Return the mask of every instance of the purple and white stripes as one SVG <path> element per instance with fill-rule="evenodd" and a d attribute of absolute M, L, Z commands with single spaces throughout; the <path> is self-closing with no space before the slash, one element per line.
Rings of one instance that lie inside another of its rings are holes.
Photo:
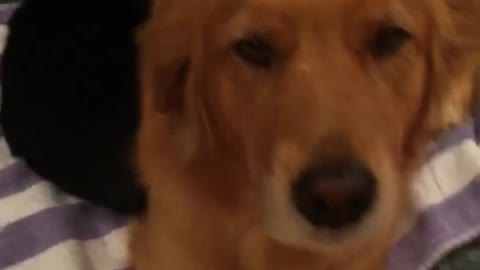
<path fill-rule="evenodd" d="M 119 231 L 124 234 L 126 222 L 125 218 L 114 214 L 104 209 L 98 208 L 65 195 L 35 175 L 21 162 L 16 162 L 0 171 L 0 269 L 30 269 L 22 267 L 22 262 L 34 261 L 54 247 L 58 251 L 52 256 L 58 256 L 57 265 L 46 265 L 42 267 L 33 269 L 56 269 L 57 266 L 70 264 L 60 255 L 66 252 L 63 246 L 71 248 L 76 245 L 79 250 L 86 249 L 85 243 L 90 241 L 99 242 L 90 246 L 96 250 L 102 249 L 108 245 L 108 235 Z M 107 261 L 100 264 L 111 264 L 120 267 L 126 267 L 125 254 L 115 254 L 115 250 L 124 250 L 126 244 L 123 240 L 119 247 L 110 247 L 112 254 L 106 257 L 96 259 Z M 86 269 L 79 267 L 69 267 L 69 269 Z M 86 260 L 90 260 L 87 255 L 82 257 Z M 108 250 L 100 251 L 108 255 Z M 72 253 L 71 256 L 77 256 L 80 254 Z M 116 257 L 119 262 L 114 262 Z"/>

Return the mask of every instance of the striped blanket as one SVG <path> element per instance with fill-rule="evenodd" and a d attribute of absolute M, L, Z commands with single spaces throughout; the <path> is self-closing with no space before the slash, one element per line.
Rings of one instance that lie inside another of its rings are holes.
<path fill-rule="evenodd" d="M 16 160 L 10 156 L 4 139 L 0 135 L 0 269 L 17 270 L 49 270 L 53 269 L 72 270 L 114 270 L 127 269 L 127 231 L 125 218 L 62 193 L 28 169 L 22 161 Z M 428 270 L 433 268 L 437 262 L 453 250 L 480 237 L 480 149 L 477 144 L 476 128 L 480 126 L 471 119 L 444 136 L 437 144 L 434 157 L 419 172 L 414 190 L 419 211 L 418 218 L 408 226 L 392 250 L 388 262 L 388 270 Z M 5 22 L 12 6 L 0 4 L 0 22 Z M 0 26 L 0 49 L 6 34 L 6 26 Z M 480 269 L 480 263 L 475 267 L 462 269 L 467 270 Z"/>

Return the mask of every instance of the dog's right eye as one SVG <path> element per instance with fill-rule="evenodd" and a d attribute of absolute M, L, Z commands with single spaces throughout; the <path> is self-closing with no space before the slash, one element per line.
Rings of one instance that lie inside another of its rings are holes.
<path fill-rule="evenodd" d="M 266 41 L 258 35 L 252 35 L 252 36 L 238 40 L 233 45 L 233 49 L 236 54 L 243 60 L 249 64 L 255 67 L 260 68 L 267 68 L 271 67 L 275 53 L 273 47 Z"/>
<path fill-rule="evenodd" d="M 376 58 L 384 58 L 393 55 L 400 50 L 403 46 L 411 37 L 407 31 L 402 28 L 395 26 L 381 27 L 376 34 L 370 45 L 371 54 Z"/>

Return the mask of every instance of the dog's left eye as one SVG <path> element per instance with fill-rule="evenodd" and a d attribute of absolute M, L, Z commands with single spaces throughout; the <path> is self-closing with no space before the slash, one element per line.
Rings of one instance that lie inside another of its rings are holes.
<path fill-rule="evenodd" d="M 370 44 L 370 48 L 372 56 L 376 58 L 383 58 L 388 57 L 393 55 L 401 49 L 405 43 L 409 40 L 411 36 L 407 31 L 400 27 L 396 26 L 389 26 L 380 28 L 374 37 Z"/>
<path fill-rule="evenodd" d="M 265 40 L 261 37 L 257 35 L 252 35 L 252 36 L 245 38 L 239 40 L 233 44 L 233 49 L 236 54 L 242 59 L 249 64 L 255 67 L 262 68 L 267 68 L 271 67 L 275 53 L 273 47 Z"/>

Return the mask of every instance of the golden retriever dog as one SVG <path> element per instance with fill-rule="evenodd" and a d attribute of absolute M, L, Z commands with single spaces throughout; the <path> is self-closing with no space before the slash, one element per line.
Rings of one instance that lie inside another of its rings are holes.
<path fill-rule="evenodd" d="M 142 106 L 142 117 L 138 140 L 138 166 L 143 183 L 148 189 L 149 209 L 134 225 L 131 238 L 132 264 L 136 270 L 371 270 L 385 269 L 385 258 L 410 207 L 410 186 L 412 175 L 428 154 L 427 147 L 437 133 L 460 121 L 469 113 L 474 94 L 472 89 L 474 74 L 480 62 L 480 0 L 154 0 L 150 17 L 140 34 Z"/>

